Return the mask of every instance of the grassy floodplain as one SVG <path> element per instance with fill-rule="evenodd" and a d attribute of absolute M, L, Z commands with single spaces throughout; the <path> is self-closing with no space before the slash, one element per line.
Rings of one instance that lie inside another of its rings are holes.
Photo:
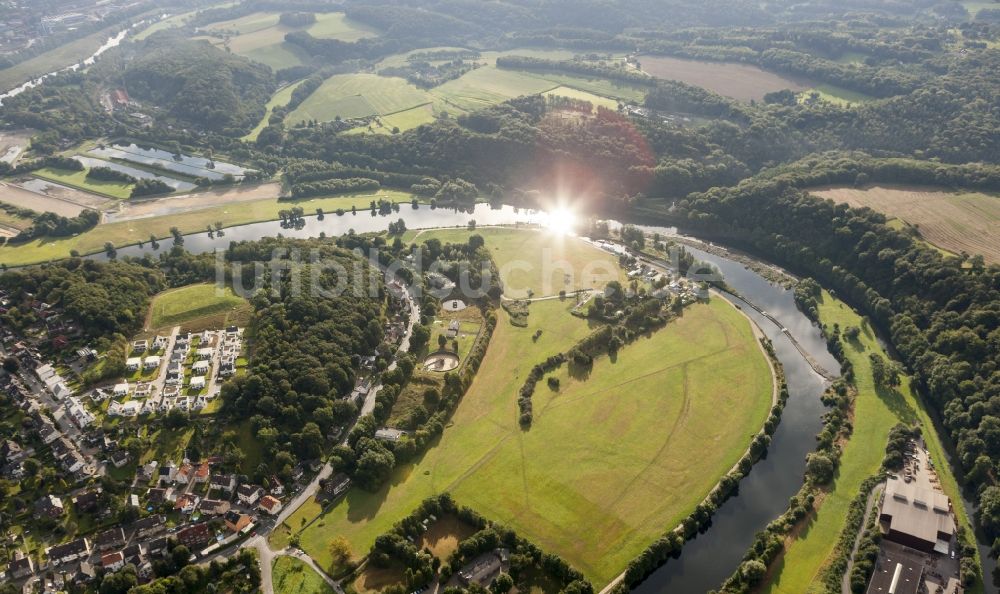
<path fill-rule="evenodd" d="M 895 390 L 876 389 L 872 376 L 869 354 L 875 352 L 885 356 L 870 326 L 844 303 L 824 292 L 819 311 L 821 321 L 830 328 L 837 323 L 842 330 L 852 325 L 862 329 L 858 341 L 845 341 L 845 353 L 854 365 L 858 391 L 853 418 L 853 433 L 844 450 L 839 470 L 814 519 L 788 547 L 786 554 L 776 563 L 772 580 L 761 592 L 773 594 L 794 594 L 822 592 L 821 573 L 828 562 L 844 526 L 848 508 L 864 480 L 879 470 L 889 432 L 898 422 L 920 423 L 931 457 L 938 462 L 946 460 L 944 449 L 924 405 L 909 388 L 909 378 L 904 377 L 901 386 Z M 970 527 L 969 520 L 961 503 L 959 487 L 948 464 L 939 463 L 935 466 L 946 494 L 953 500 L 960 525 Z M 982 592 L 981 586 L 968 592 Z"/>
<path fill-rule="evenodd" d="M 41 178 L 85 191 L 117 199 L 128 199 L 135 184 L 113 181 L 87 179 L 87 170 L 79 171 L 72 171 L 48 167 L 35 171 L 34 175 Z"/>
<path fill-rule="evenodd" d="M 247 302 L 242 298 L 234 294 L 230 287 L 219 290 L 214 284 L 205 283 L 186 286 L 162 292 L 153 297 L 150 309 L 148 328 L 163 328 L 226 312 L 247 306 Z"/>
<path fill-rule="evenodd" d="M 93 54 L 110 37 L 114 35 L 120 30 L 122 26 L 116 25 L 51 50 L 6 69 L 0 70 L 0 92 L 6 92 L 24 83 L 54 71 L 68 67 Z"/>
<path fill-rule="evenodd" d="M 475 231 L 484 238 L 504 282 L 505 296 L 512 298 L 526 298 L 529 290 L 533 297 L 554 296 L 564 289 L 568 292 L 582 289 L 601 288 L 613 279 L 624 283 L 627 278 L 617 263 L 617 257 L 579 239 L 546 231 L 505 228 L 482 228 Z M 466 242 L 470 232 L 460 229 L 448 229 L 410 232 L 403 238 L 408 241 L 423 242 L 434 237 L 444 243 Z M 572 273 L 567 279 L 566 270 Z M 561 268 L 557 263 L 566 263 Z"/>
<path fill-rule="evenodd" d="M 360 194 L 336 197 L 278 201 L 272 198 L 219 205 L 167 215 L 101 224 L 86 232 L 76 236 L 63 238 L 42 238 L 19 244 L 0 246 L 0 263 L 10 265 L 32 264 L 69 257 L 72 249 L 82 254 L 103 251 L 104 242 L 111 242 L 118 248 L 141 241 L 147 241 L 152 234 L 161 239 L 170 237 L 170 227 L 176 227 L 184 234 L 204 231 L 207 224 L 221 222 L 225 227 L 278 219 L 279 211 L 301 205 L 309 215 L 321 207 L 327 214 L 342 209 L 349 211 L 353 205 L 360 211 L 367 210 L 371 200 L 386 200 L 394 202 L 410 202 L 413 196 L 408 193 L 389 190 L 382 190 L 375 194 Z M 229 242 L 221 237 L 220 246 Z"/>
<path fill-rule="evenodd" d="M 759 429 L 770 407 L 772 388 L 769 367 L 755 342 L 748 320 L 722 299 L 693 306 L 668 327 L 623 349 L 615 359 L 600 357 L 588 377 L 571 377 L 567 370 L 557 371 L 561 388 L 553 392 L 543 380 L 534 397 L 535 421 L 529 432 L 519 429 L 515 396 L 529 370 L 538 360 L 567 349 L 592 331 L 588 321 L 568 315 L 574 301 L 556 299 L 532 303 L 527 328 L 513 327 L 502 311 L 483 365 L 438 444 L 415 463 L 397 469 L 390 483 L 374 494 L 355 489 L 301 532 L 300 545 L 324 567 L 332 565 L 328 544 L 333 535 L 346 537 L 356 558 L 366 554 L 375 537 L 414 509 L 426 496 L 448 490 L 462 503 L 507 524 L 544 549 L 565 557 L 599 587 L 609 582 L 642 549 L 691 511 L 745 450 L 750 435 Z M 288 524 L 296 531 L 310 518 L 292 516 Z M 717 412 L 722 408 L 730 412 L 721 420 Z"/>

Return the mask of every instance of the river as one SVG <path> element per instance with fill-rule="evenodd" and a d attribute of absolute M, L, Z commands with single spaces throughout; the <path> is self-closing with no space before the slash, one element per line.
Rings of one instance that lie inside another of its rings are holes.
<path fill-rule="evenodd" d="M 81 62 L 62 68 L 26 82 L 19 86 L 0 95 L 0 105 L 2 105 L 4 99 L 15 96 L 31 88 L 38 86 L 47 78 L 63 72 L 77 70 L 83 66 L 88 66 L 94 64 L 97 58 L 106 51 L 120 44 L 127 34 L 130 28 L 126 28 L 116 34 L 110 37 L 90 56 Z"/>

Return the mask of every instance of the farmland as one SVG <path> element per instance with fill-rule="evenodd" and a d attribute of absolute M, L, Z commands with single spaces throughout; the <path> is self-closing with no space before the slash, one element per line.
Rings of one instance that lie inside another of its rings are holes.
<path fill-rule="evenodd" d="M 311 120 L 330 121 L 338 116 L 343 119 L 358 118 L 374 115 L 385 115 L 403 111 L 431 102 L 426 93 L 401 78 L 391 77 L 383 77 L 371 74 L 348 74 L 334 76 L 328 79 L 293 112 L 286 119 L 291 124 L 299 123 Z"/>
<path fill-rule="evenodd" d="M 297 46 L 284 42 L 285 35 L 290 32 L 303 30 L 318 38 L 334 39 L 349 42 L 377 35 L 377 31 L 359 23 L 351 21 L 342 13 L 320 13 L 316 15 L 316 22 L 311 25 L 303 27 L 290 27 L 279 23 L 279 12 L 257 12 L 236 19 L 214 23 L 204 28 L 215 35 L 206 38 L 214 43 L 226 46 L 233 52 L 265 64 L 275 69 L 285 68 L 302 64 L 308 59 Z"/>
<path fill-rule="evenodd" d="M 529 432 L 520 430 L 515 411 L 516 393 L 530 367 L 544 357 L 566 349 L 592 331 L 587 321 L 568 315 L 571 304 L 557 299 L 532 303 L 527 328 L 512 327 L 503 311 L 481 369 L 437 446 L 415 463 L 397 469 L 390 483 L 374 494 L 355 489 L 301 533 L 301 546 L 324 567 L 332 565 L 327 546 L 332 534 L 345 536 L 356 556 L 363 556 L 377 536 L 434 492 L 450 491 L 459 502 L 507 524 L 544 549 L 560 555 L 584 572 L 598 587 L 609 582 L 643 548 L 686 515 L 736 461 L 767 414 L 771 398 L 771 375 L 746 319 L 722 299 L 692 307 L 668 327 L 623 349 L 614 360 L 602 356 L 585 379 L 559 370 L 560 390 L 539 389 L 534 396 L 535 420 Z M 716 412 L 723 408 L 733 413 L 721 419 Z"/>
<path fill-rule="evenodd" d="M 854 366 L 858 391 L 853 418 L 853 431 L 843 453 L 838 471 L 815 517 L 797 539 L 792 540 L 787 553 L 776 563 L 772 580 L 763 591 L 774 594 L 813 592 L 821 592 L 820 572 L 828 561 L 844 525 L 848 508 L 864 480 L 879 470 L 890 429 L 900 422 L 920 424 L 932 459 L 946 460 L 943 448 L 924 405 L 909 388 L 910 382 L 904 377 L 899 387 L 894 389 L 876 388 L 873 378 L 869 354 L 874 352 L 886 355 L 877 342 L 872 328 L 856 312 L 824 291 L 819 310 L 820 320 L 829 327 L 837 324 L 841 329 L 853 326 L 861 329 L 858 340 L 844 342 L 845 353 Z M 960 501 L 961 494 L 949 465 L 941 464 L 937 468 L 945 493 L 954 501 Z M 955 509 L 960 525 L 970 525 L 963 506 L 957 505 Z"/>
<path fill-rule="evenodd" d="M 261 120 L 253 130 L 241 139 L 248 141 L 255 141 L 261 132 L 268 124 L 269 119 L 275 107 L 284 106 L 288 104 L 294 91 L 303 81 L 299 81 L 285 86 L 274 94 L 266 104 L 266 111 Z"/>
<path fill-rule="evenodd" d="M 811 191 L 814 195 L 858 207 L 867 207 L 903 221 L 917 230 L 922 238 L 935 246 L 956 254 L 965 252 L 971 255 L 981 254 L 988 263 L 1000 263 L 1000 197 L 977 192 L 956 191 L 928 188 L 873 186 L 865 189 L 851 188 L 833 188 L 815 189 Z"/>
<path fill-rule="evenodd" d="M 641 66 L 644 71 L 658 78 L 677 80 L 689 84 L 702 87 L 720 94 L 744 101 L 761 100 L 766 93 L 783 89 L 802 91 L 812 87 L 811 83 L 802 79 L 788 77 L 747 64 L 702 61 L 662 56 L 651 56 L 645 55 L 640 57 Z"/>
<path fill-rule="evenodd" d="M 151 302 L 147 327 L 151 329 L 158 329 L 194 321 L 201 318 L 225 314 L 247 307 L 247 302 L 242 298 L 234 294 L 230 286 L 222 289 L 212 284 L 196 284 L 166 291 L 155 296 Z"/>

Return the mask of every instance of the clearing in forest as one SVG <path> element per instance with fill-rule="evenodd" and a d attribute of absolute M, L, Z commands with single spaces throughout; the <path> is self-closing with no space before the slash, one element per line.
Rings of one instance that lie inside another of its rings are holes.
<path fill-rule="evenodd" d="M 1000 263 L 1000 196 L 971 191 L 953 191 L 937 188 L 874 185 L 863 189 L 848 187 L 814 189 L 810 192 L 816 196 L 857 207 L 867 207 L 891 217 L 898 218 L 915 229 L 925 241 L 954 254 L 965 252 L 971 255 L 981 254 L 988 263 Z"/>

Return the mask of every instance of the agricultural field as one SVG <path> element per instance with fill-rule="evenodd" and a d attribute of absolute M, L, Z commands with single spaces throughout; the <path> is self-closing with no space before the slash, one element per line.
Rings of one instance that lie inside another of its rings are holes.
<path fill-rule="evenodd" d="M 702 87 L 722 95 L 743 101 L 761 100 L 766 93 L 786 89 L 798 92 L 812 88 L 815 84 L 804 79 L 791 77 L 764 70 L 756 66 L 745 64 L 703 61 L 671 57 L 643 55 L 640 60 L 642 70 L 658 78 L 677 80 L 685 83 Z"/>
<path fill-rule="evenodd" d="M 773 594 L 822 592 L 821 572 L 829 560 L 844 525 L 850 503 L 859 492 L 861 483 L 879 470 L 890 429 L 900 422 L 921 424 L 930 455 L 936 460 L 946 460 L 945 452 L 923 403 L 909 388 L 909 378 L 903 377 L 899 388 L 889 390 L 875 387 L 868 355 L 873 352 L 886 356 L 876 339 L 873 329 L 856 312 L 824 291 L 819 309 L 820 320 L 829 327 L 838 324 L 841 329 L 853 326 L 862 329 L 857 341 L 845 341 L 845 353 L 854 365 L 858 390 L 853 418 L 853 432 L 844 450 L 838 471 L 815 517 L 790 545 L 785 555 L 774 565 L 771 582 L 760 591 Z M 946 494 L 954 501 L 961 501 L 961 492 L 948 464 L 939 464 L 936 468 Z M 959 524 L 968 527 L 969 520 L 962 505 L 955 505 Z"/>
<path fill-rule="evenodd" d="M 338 116 L 343 119 L 367 117 L 373 115 L 386 115 L 405 111 L 432 101 L 425 92 L 401 78 L 380 76 L 372 74 L 359 73 L 336 75 L 328 79 L 293 112 L 288 115 L 286 121 L 291 125 L 311 120 L 332 121 Z"/>
<path fill-rule="evenodd" d="M 642 549 L 688 513 L 745 451 L 749 435 L 757 431 L 771 406 L 772 384 L 769 368 L 743 315 L 721 299 L 693 306 L 668 327 L 623 349 L 614 360 L 602 356 L 587 377 L 573 377 L 565 370 L 556 372 L 561 387 L 555 392 L 542 381 L 534 396 L 535 421 L 528 432 L 520 429 L 514 403 L 525 374 L 537 361 L 568 348 L 593 330 L 587 321 L 568 314 L 573 302 L 555 299 L 532 303 L 527 328 L 513 327 L 503 311 L 482 367 L 437 446 L 417 462 L 397 469 L 389 484 L 374 494 L 355 489 L 300 534 L 301 546 L 323 566 L 333 568 L 328 545 L 332 534 L 346 537 L 356 558 L 365 554 L 375 538 L 431 494 L 449 491 L 457 501 L 510 526 L 540 547 L 564 557 L 599 587 L 609 582 Z M 721 420 L 716 412 L 724 407 L 732 413 Z"/>
<path fill-rule="evenodd" d="M 280 12 L 258 12 L 235 19 L 211 24 L 204 28 L 215 35 L 203 37 L 218 45 L 223 45 L 236 53 L 265 64 L 275 69 L 280 69 L 303 64 L 309 58 L 297 47 L 284 41 L 285 34 L 303 29 L 318 38 L 333 39 L 349 42 L 378 35 L 377 31 L 360 23 L 351 21 L 342 13 L 317 13 L 315 24 L 305 27 L 289 27 L 279 23 Z M 222 40 L 217 35 L 225 35 Z"/>
<path fill-rule="evenodd" d="M 114 26 L 53 49 L 6 69 L 0 70 L 0 92 L 6 92 L 24 83 L 59 69 L 68 67 L 91 55 L 112 36 L 118 32 L 119 26 Z"/>
<path fill-rule="evenodd" d="M 430 93 L 450 107 L 465 111 L 472 111 L 493 105 L 519 96 L 538 94 L 555 88 L 559 85 L 527 73 L 511 70 L 499 69 L 494 66 L 483 66 L 467 73 L 457 79 L 449 81 L 433 89 Z"/>
<path fill-rule="evenodd" d="M 243 137 L 242 140 L 247 141 L 255 141 L 261 132 L 268 124 L 269 119 L 275 107 L 284 106 L 288 104 L 294 91 L 305 80 L 303 80 L 287 85 L 278 90 L 265 105 L 266 111 L 260 122 L 255 127 L 252 131 Z"/>
<path fill-rule="evenodd" d="M 430 123 L 435 120 L 434 106 L 430 104 L 425 104 L 414 108 L 388 115 L 379 117 L 366 126 L 360 126 L 345 133 L 347 134 L 370 133 L 383 134 L 392 134 L 395 130 L 404 131 L 415 128 L 421 125 Z"/>
<path fill-rule="evenodd" d="M 877 185 L 863 189 L 845 187 L 813 189 L 812 194 L 856 207 L 868 207 L 901 220 L 918 231 L 921 238 L 937 247 L 955 254 L 965 252 L 971 255 L 981 254 L 988 263 L 1000 263 L 1000 197 L 979 192 L 955 191 L 930 188 L 882 186 Z"/>
<path fill-rule="evenodd" d="M 250 308 L 245 299 L 234 294 L 230 286 L 221 289 L 212 283 L 190 285 L 165 291 L 154 296 L 150 308 L 146 326 L 150 330 L 165 328 L 188 323 L 207 317 L 226 317 L 230 314 L 244 312 Z M 215 326 L 221 328 L 227 325 L 223 323 Z"/>
<path fill-rule="evenodd" d="M 617 257 L 575 237 L 563 235 L 547 230 L 542 231 L 504 228 L 483 228 L 474 231 L 484 238 L 503 279 L 505 295 L 510 298 L 538 297 L 558 295 L 561 290 L 569 292 L 583 289 L 600 288 L 613 279 L 625 283 L 627 278 L 617 264 Z M 404 240 L 422 242 L 432 238 L 440 239 L 444 243 L 464 242 L 470 233 L 465 230 L 449 229 L 408 233 Z"/>
<path fill-rule="evenodd" d="M 821 100 L 843 107 L 847 107 L 855 104 L 873 100 L 872 96 L 828 84 L 820 84 L 798 94 L 797 98 L 801 102 L 808 100 L 813 93 L 816 93 Z"/>
<path fill-rule="evenodd" d="M 221 223 L 225 227 L 278 219 L 280 211 L 301 205 L 308 214 L 321 207 L 327 213 L 342 209 L 349 211 L 352 206 L 367 209 L 371 200 L 386 200 L 394 202 L 410 202 L 413 196 L 408 193 L 382 189 L 376 193 L 333 197 L 278 201 L 276 197 L 238 202 L 227 201 L 205 208 L 188 210 L 182 207 L 172 211 L 169 206 L 158 209 L 170 213 L 100 224 L 87 232 L 71 237 L 38 239 L 13 246 L 0 246 L 0 263 L 15 265 L 35 263 L 69 257 L 71 250 L 86 254 L 103 251 L 105 242 L 111 242 L 118 248 L 150 239 L 151 234 L 162 240 L 171 236 L 170 229 L 175 226 L 184 234 L 204 231 L 207 224 Z M 205 194 L 190 194 L 191 201 Z"/>
<path fill-rule="evenodd" d="M 334 590 L 310 567 L 304 561 L 285 555 L 276 558 L 273 563 L 272 570 L 272 583 L 276 594 L 333 594 Z"/>

